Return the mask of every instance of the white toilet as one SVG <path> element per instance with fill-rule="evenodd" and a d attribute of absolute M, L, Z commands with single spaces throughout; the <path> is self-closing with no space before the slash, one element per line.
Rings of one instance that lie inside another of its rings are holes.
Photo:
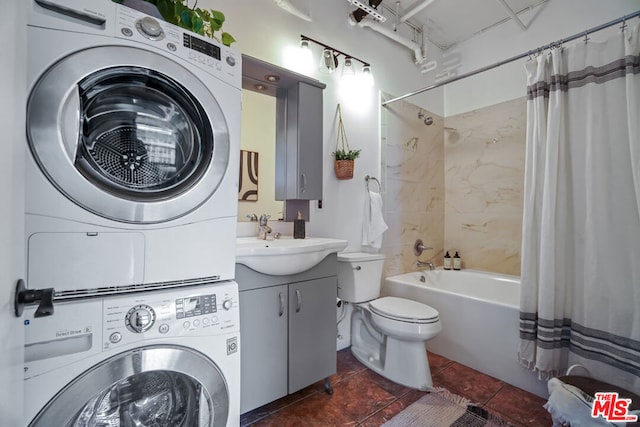
<path fill-rule="evenodd" d="M 354 356 L 367 367 L 394 382 L 420 390 L 431 390 L 433 385 L 425 347 L 425 342 L 438 334 L 442 328 L 438 311 L 427 305 L 406 299 L 394 297 L 380 297 L 384 255 L 365 253 L 338 253 L 338 295 L 340 299 L 353 304 L 354 308 L 351 321 L 351 349 Z"/>

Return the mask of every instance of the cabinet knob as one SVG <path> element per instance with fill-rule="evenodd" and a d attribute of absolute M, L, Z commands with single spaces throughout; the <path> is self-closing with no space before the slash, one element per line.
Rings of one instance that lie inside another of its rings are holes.
<path fill-rule="evenodd" d="M 296 295 L 297 301 L 296 312 L 300 312 L 301 308 L 301 295 L 300 290 L 296 290 Z"/>

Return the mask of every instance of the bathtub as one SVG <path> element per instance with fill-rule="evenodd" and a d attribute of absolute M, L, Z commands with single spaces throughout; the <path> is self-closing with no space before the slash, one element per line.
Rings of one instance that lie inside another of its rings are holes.
<path fill-rule="evenodd" d="M 383 288 L 383 295 L 400 297 L 424 303 L 438 310 L 443 328 L 441 333 L 426 344 L 428 350 L 542 397 L 548 398 L 546 381 L 538 380 L 537 374 L 520 367 L 517 356 L 519 339 L 519 305 L 520 283 L 519 277 L 471 270 L 452 271 L 442 270 L 434 270 L 403 274 L 386 278 Z"/>

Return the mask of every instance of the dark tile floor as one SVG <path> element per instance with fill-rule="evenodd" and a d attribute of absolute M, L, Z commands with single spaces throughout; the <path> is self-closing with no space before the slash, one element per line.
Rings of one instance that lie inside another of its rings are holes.
<path fill-rule="evenodd" d="M 366 368 L 352 356 L 350 349 L 338 351 L 337 362 L 337 373 L 330 378 L 334 393 L 329 396 L 324 390 L 324 383 L 321 381 L 297 392 L 242 415 L 241 426 L 264 426 L 342 426 L 367 427 L 380 426 L 426 393 L 395 384 Z M 545 400 L 537 396 L 438 355 L 429 352 L 429 358 L 434 386 L 443 387 L 456 394 L 466 397 L 514 426 L 552 426 L 551 418 L 543 407 Z"/>

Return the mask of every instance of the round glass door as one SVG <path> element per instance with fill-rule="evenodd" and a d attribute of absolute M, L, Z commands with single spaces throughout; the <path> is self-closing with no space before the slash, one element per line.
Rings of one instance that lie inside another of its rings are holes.
<path fill-rule="evenodd" d="M 74 165 L 84 177 L 107 192 L 130 200 L 151 201 L 173 197 L 183 192 L 200 179 L 209 166 L 213 150 L 212 126 L 197 100 L 177 82 L 155 71 L 137 67 L 114 67 L 96 72 L 78 83 L 80 102 L 80 141 Z"/>
<path fill-rule="evenodd" d="M 225 85 L 212 78 L 205 84 L 189 70 L 176 62 L 158 54 L 138 48 L 119 46 L 101 46 L 76 52 L 60 60 L 43 74 L 32 89 L 27 105 L 27 132 L 30 149 L 37 164 L 55 188 L 79 206 L 97 215 L 117 221 L 133 223 L 157 223 L 171 220 L 187 214 L 205 203 L 217 189 L 225 175 L 229 161 L 229 129 L 222 109 L 214 95 L 214 91 L 228 91 Z"/>
<path fill-rule="evenodd" d="M 43 408 L 28 426 L 33 427 L 55 426 L 74 427 L 224 427 L 227 423 L 229 404 L 228 389 L 224 378 L 217 366 L 209 358 L 194 350 L 181 347 L 156 347 L 150 346 L 120 354 L 84 372 L 64 388 Z"/>

